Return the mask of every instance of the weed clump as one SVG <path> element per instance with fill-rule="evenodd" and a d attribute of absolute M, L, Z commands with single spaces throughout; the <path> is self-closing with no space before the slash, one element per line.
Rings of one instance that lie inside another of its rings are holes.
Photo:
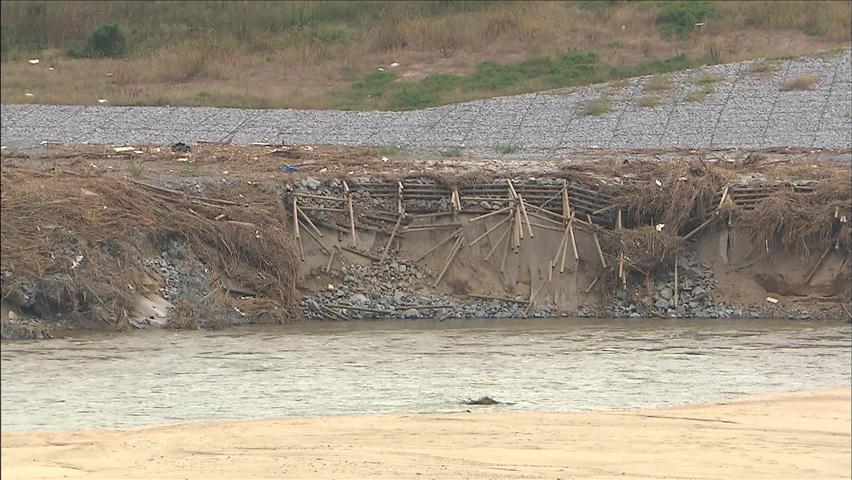
<path fill-rule="evenodd" d="M 603 95 L 595 99 L 589 101 L 583 108 L 583 114 L 587 116 L 600 116 L 610 112 L 612 107 L 611 101 L 609 97 L 605 95 Z"/>
<path fill-rule="evenodd" d="M 126 47 L 126 42 L 124 34 L 119 25 L 112 23 L 107 23 L 97 27 L 89 34 L 84 51 L 85 56 L 94 57 L 116 57 L 125 53 Z"/>
<path fill-rule="evenodd" d="M 817 74 L 805 74 L 785 80 L 780 87 L 780 91 L 792 91 L 813 90 L 820 81 L 820 76 Z"/>
<path fill-rule="evenodd" d="M 672 38 L 680 40 L 686 39 L 696 26 L 696 24 L 704 22 L 706 18 L 713 16 L 719 12 L 719 8 L 714 2 L 706 1 L 674 1 L 672 2 L 661 2 L 661 11 L 657 16 L 655 22 L 661 34 L 667 38 Z"/>

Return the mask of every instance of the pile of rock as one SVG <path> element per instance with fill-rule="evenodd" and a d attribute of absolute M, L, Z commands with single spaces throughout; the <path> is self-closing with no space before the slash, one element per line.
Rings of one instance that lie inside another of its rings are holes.
<path fill-rule="evenodd" d="M 761 312 L 756 307 L 746 307 L 714 301 L 710 295 L 717 285 L 711 267 L 698 263 L 691 255 L 685 255 L 678 258 L 679 277 L 677 307 L 674 300 L 675 286 L 671 275 L 658 276 L 649 295 L 633 299 L 628 292 L 621 290 L 617 292 L 615 301 L 607 313 L 618 318 L 666 317 L 687 318 L 758 318 Z"/>
<path fill-rule="evenodd" d="M 323 310 L 330 308 L 349 319 L 368 319 L 391 318 L 406 319 L 429 318 L 516 318 L 524 316 L 526 304 L 497 300 L 478 299 L 466 302 L 447 295 L 434 293 L 427 286 L 420 286 L 433 275 L 414 264 L 409 262 L 390 261 L 392 262 L 347 266 L 335 273 L 340 282 L 301 300 L 303 315 L 309 319 L 321 319 L 329 317 Z M 553 311 L 543 307 L 534 309 L 531 315 L 537 317 L 553 316 Z"/>

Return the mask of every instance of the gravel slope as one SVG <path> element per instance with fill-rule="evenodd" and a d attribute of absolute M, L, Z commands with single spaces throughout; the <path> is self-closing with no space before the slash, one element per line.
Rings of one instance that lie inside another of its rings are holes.
<path fill-rule="evenodd" d="M 2 145 L 30 147 L 43 142 L 126 144 L 214 141 L 229 137 L 237 144 L 260 142 L 300 144 L 389 145 L 417 149 L 460 148 L 472 153 L 491 154 L 510 151 L 516 154 L 560 156 L 591 147 L 612 148 L 728 147 L 755 148 L 793 146 L 827 148 L 852 148 L 852 50 L 847 49 L 835 55 L 779 61 L 774 72 L 753 73 L 748 62 L 715 66 L 673 74 L 672 89 L 658 93 L 663 103 L 654 107 L 640 107 L 637 100 L 648 93 L 643 89 L 648 77 L 566 91 L 555 91 L 490 99 L 409 112 L 359 112 L 292 110 L 254 110 L 178 107 L 113 107 L 25 105 L 2 105 Z M 708 73 L 718 75 L 715 92 L 698 101 L 686 102 L 686 94 L 702 89 L 694 80 Z M 817 74 L 820 79 L 813 90 L 781 91 L 780 87 L 785 81 L 807 74 Z M 586 103 L 604 93 L 610 95 L 612 111 L 599 116 L 587 116 L 582 111 Z"/>

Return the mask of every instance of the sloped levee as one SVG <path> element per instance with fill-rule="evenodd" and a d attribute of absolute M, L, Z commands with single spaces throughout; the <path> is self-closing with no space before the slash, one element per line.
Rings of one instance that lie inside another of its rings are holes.
<path fill-rule="evenodd" d="M 660 317 L 726 318 L 737 317 L 852 318 L 849 311 L 852 198 L 848 168 L 833 164 L 737 170 L 699 161 L 567 168 L 546 177 L 505 178 L 477 173 L 444 177 L 416 175 L 345 178 L 294 176 L 288 181 L 251 189 L 244 185 L 208 185 L 204 195 L 171 189 L 151 183 L 99 175 L 86 177 L 21 169 L 4 172 L 2 211 L 2 338 L 43 338 L 68 329 L 210 328 L 243 323 L 390 318 L 496 318 L 541 316 Z"/>

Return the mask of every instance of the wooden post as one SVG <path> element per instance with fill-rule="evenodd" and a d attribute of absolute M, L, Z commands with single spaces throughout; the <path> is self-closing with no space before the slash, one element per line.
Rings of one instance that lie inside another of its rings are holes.
<path fill-rule="evenodd" d="M 503 240 L 507 238 L 508 234 L 511 230 L 511 224 L 501 235 L 491 249 L 484 259 L 487 261 L 492 255 L 503 241 Z M 510 215 L 507 219 L 511 219 Z"/>
<path fill-rule="evenodd" d="M 298 212 L 309 227 L 311 227 L 317 235 L 321 238 L 323 238 L 323 234 L 319 230 L 309 216 L 308 217 L 302 209 L 303 208 L 298 208 Z"/>
<path fill-rule="evenodd" d="M 508 254 L 508 252 L 512 249 L 513 245 L 513 241 L 509 240 L 511 241 L 507 241 L 506 246 L 507 247 L 504 251 L 501 261 L 499 271 L 502 274 L 504 271 L 506 261 Z M 514 237 L 515 229 L 515 224 L 514 226 L 515 221 L 514 216 L 509 227 L 512 232 Z"/>
<path fill-rule="evenodd" d="M 380 258 L 380 261 L 384 261 L 386 259 L 393 241 L 396 235 L 402 221 L 404 217 L 404 211 L 400 212 L 396 223 L 392 231 L 389 239 L 386 245 Z"/>
<path fill-rule="evenodd" d="M 502 220 L 491 227 L 486 229 L 484 233 L 469 243 L 471 247 L 472 247 L 481 240 L 487 236 L 493 231 L 508 221 L 512 216 L 508 216 Z"/>
<path fill-rule="evenodd" d="M 355 227 L 355 221 L 353 205 L 351 196 L 351 192 L 347 184 L 344 180 L 343 185 L 345 194 L 347 202 L 349 217 L 352 242 L 351 241 L 352 248 L 357 248 L 357 239 Z"/>
<path fill-rule="evenodd" d="M 573 224 L 573 216 L 568 222 L 568 226 L 572 248 L 572 250 L 575 260 L 579 260 L 578 250 L 574 233 Z M 564 264 L 564 258 L 563 261 Z"/>
<path fill-rule="evenodd" d="M 564 178 L 562 181 L 563 186 L 562 191 L 562 200 L 563 222 L 566 224 L 571 216 L 571 212 L 569 203 L 567 186 L 567 182 Z"/>
<path fill-rule="evenodd" d="M 303 263 L 305 261 L 302 242 L 299 228 L 298 213 L 297 197 L 294 196 L 292 200 L 293 220 L 294 234 L 298 245 L 300 258 Z"/>
<path fill-rule="evenodd" d="M 505 212 L 511 209 L 511 207 L 506 207 L 487 213 L 470 219 L 469 222 L 472 223 L 479 221 L 500 213 Z"/>
<path fill-rule="evenodd" d="M 308 234 L 319 246 L 321 250 L 325 253 L 329 253 L 329 251 L 325 246 L 317 235 L 312 231 L 308 228 L 306 226 L 305 230 Z"/>
<path fill-rule="evenodd" d="M 404 213 L 403 202 L 403 184 L 400 182 L 398 182 L 397 201 L 397 211 L 400 216 Z"/>
<path fill-rule="evenodd" d="M 414 261 L 415 263 L 420 261 L 449 241 L 458 236 L 462 233 L 462 228 L 460 228 L 455 231 L 448 237 L 443 240 L 428 250 Z"/>
<path fill-rule="evenodd" d="M 679 254 L 677 250 L 675 252 L 674 278 L 674 282 L 673 303 L 675 308 L 679 307 L 678 306 L 679 292 L 678 271 L 678 264 L 679 264 L 678 260 Z"/>
<path fill-rule="evenodd" d="M 518 196 L 518 202 L 520 209 L 522 215 L 526 224 L 528 233 L 530 238 L 534 238 L 534 234 L 527 214 L 523 199 L 519 194 Z"/>
<path fill-rule="evenodd" d="M 333 247 L 329 256 L 329 259 L 324 272 L 329 273 L 330 269 L 335 256 L 336 251 L 336 247 Z"/>
<path fill-rule="evenodd" d="M 835 245 L 833 240 L 826 248 L 822 253 L 818 260 L 810 270 L 806 276 L 804 284 L 807 285 L 809 284 L 833 246 Z"/>
<path fill-rule="evenodd" d="M 608 268 L 600 245 L 599 239 L 595 231 L 593 229 L 592 233 L 595 245 L 603 268 Z M 591 215 L 587 214 L 587 219 L 591 227 L 593 224 L 594 226 Z"/>
<path fill-rule="evenodd" d="M 625 291 L 626 289 L 626 278 L 624 270 L 624 250 L 623 239 L 620 238 L 621 247 L 619 255 L 619 266 L 618 275 L 622 282 L 622 286 Z M 619 232 L 623 230 L 622 214 L 622 210 L 620 207 L 617 211 L 616 227 Z"/>
<path fill-rule="evenodd" d="M 568 231 L 567 226 L 563 232 L 555 255 L 553 260 L 551 261 L 551 265 L 555 268 L 559 261 L 561 254 L 564 258 L 564 253 L 565 249 L 568 239 Z"/>
<path fill-rule="evenodd" d="M 448 269 L 459 249 L 464 239 L 464 237 L 460 235 L 453 247 L 450 254 L 447 259 L 445 264 L 442 269 L 439 275 L 434 282 L 432 287 L 435 288 L 441 280 Z"/>

